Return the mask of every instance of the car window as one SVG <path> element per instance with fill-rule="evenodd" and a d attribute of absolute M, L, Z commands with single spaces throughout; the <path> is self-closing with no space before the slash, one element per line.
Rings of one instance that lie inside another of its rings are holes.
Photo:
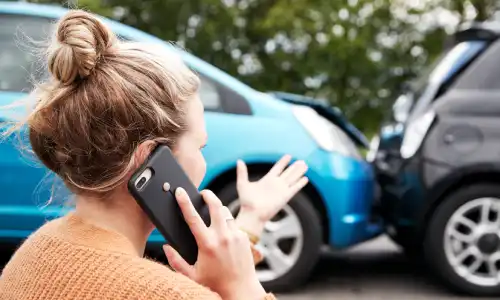
<path fill-rule="evenodd" d="M 500 41 L 498 40 L 491 44 L 488 48 L 464 73 L 457 82 L 453 88 L 457 89 L 478 90 L 484 90 L 495 91 L 500 90 L 500 80 L 498 80 L 500 73 L 500 68 L 498 62 L 498 58 L 500 54 Z"/>
<path fill-rule="evenodd" d="M 439 86 L 450 78 L 459 70 L 473 59 L 480 52 L 486 47 L 486 43 L 483 41 L 466 41 L 458 44 L 441 55 L 439 59 L 425 72 L 416 81 L 416 83 L 413 87 L 414 94 L 413 97 L 417 102 L 423 94 L 424 94 L 430 85 L 435 86 Z"/>
<path fill-rule="evenodd" d="M 194 70 L 198 75 L 200 79 L 199 95 L 201 100 L 204 105 L 204 109 L 207 111 L 219 111 L 222 109 L 221 100 L 222 96 L 216 84 L 210 79 Z M 123 35 L 117 32 L 116 34 L 120 40 L 127 41 L 134 41 L 134 39 L 129 36 Z"/>
<path fill-rule="evenodd" d="M 48 75 L 45 67 L 37 62 L 35 52 L 37 49 L 32 41 L 37 42 L 45 42 L 49 36 L 53 22 L 51 19 L 40 17 L 11 14 L 4 14 L 0 13 L 0 91 L 12 91 L 27 92 L 32 89 L 33 83 Z M 201 82 L 199 92 L 200 98 L 204 105 L 206 111 L 226 111 L 223 107 L 228 106 L 229 113 L 244 114 L 252 114 L 246 99 L 245 99 L 227 88 L 221 86 L 202 74 L 199 73 Z M 121 40 L 133 41 L 134 39 L 128 36 L 117 33 L 117 35 Z"/>
<path fill-rule="evenodd" d="M 46 41 L 50 30 L 51 23 L 49 19 L 37 17 L 17 15 L 0 14 L 0 91 L 29 91 L 32 86 L 33 80 L 39 80 L 42 76 L 46 74 L 39 64 L 36 64 L 36 51 L 40 49 L 35 47 L 40 43 Z"/>
<path fill-rule="evenodd" d="M 393 114 L 397 121 L 402 122 L 406 122 L 410 116 L 418 116 L 420 111 L 426 108 L 430 103 L 438 98 L 440 94 L 446 91 L 447 85 L 453 81 L 453 76 L 473 60 L 482 51 L 487 47 L 485 41 L 466 41 L 455 45 L 440 55 L 438 59 L 428 66 L 414 81 L 410 82 L 408 90 L 406 94 L 398 98 L 393 108 Z"/>
<path fill-rule="evenodd" d="M 216 85 L 214 83 L 204 76 L 200 76 L 200 80 L 201 82 L 199 90 L 199 95 L 201 100 L 204 105 L 205 110 L 214 111 L 219 109 L 221 105 L 221 97 Z"/>

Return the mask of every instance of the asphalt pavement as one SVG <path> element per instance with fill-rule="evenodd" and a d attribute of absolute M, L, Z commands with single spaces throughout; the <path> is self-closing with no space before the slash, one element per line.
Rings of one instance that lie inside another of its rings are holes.
<path fill-rule="evenodd" d="M 411 300 L 430 299 L 434 300 L 477 299 L 469 297 L 458 297 L 442 287 L 428 272 L 425 267 L 420 264 L 409 261 L 387 237 L 383 237 L 360 245 L 342 253 L 327 253 L 320 261 L 310 281 L 307 285 L 290 295 L 278 295 L 280 300 L 338 300 L 351 299 L 374 300 Z"/>
<path fill-rule="evenodd" d="M 334 253 L 329 252 L 324 254 L 308 284 L 291 294 L 278 295 L 279 300 L 342 300 L 347 299 L 376 300 L 380 299 L 387 300 L 415 300 L 426 299 L 439 300 L 476 299 L 469 297 L 460 297 L 453 295 L 433 279 L 422 265 L 409 261 L 387 237 L 382 237 L 363 244 L 344 252 Z M 3 251 L 0 257 L 0 266 L 8 260 L 7 252 Z"/>

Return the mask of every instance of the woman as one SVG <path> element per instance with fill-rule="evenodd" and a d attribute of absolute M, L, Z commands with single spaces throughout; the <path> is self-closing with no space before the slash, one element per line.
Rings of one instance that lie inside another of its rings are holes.
<path fill-rule="evenodd" d="M 207 140 L 203 118 L 203 106 L 197 94 L 199 80 L 177 57 L 157 51 L 154 47 L 118 41 L 111 31 L 95 17 L 83 11 L 71 11 L 59 21 L 48 54 L 48 68 L 52 76 L 49 81 L 40 85 L 33 93 L 37 103 L 25 121 L 13 127 L 11 133 L 27 125 L 32 150 L 48 168 L 58 175 L 75 195 L 77 207 L 69 215 L 47 223 L 29 237 L 16 252 L 4 269 L 0 281 L 0 299 L 64 299 L 275 299 L 266 293 L 257 279 L 253 259 L 258 260 L 258 253 L 253 247 L 266 222 L 282 208 L 287 201 L 307 183 L 305 162 L 299 161 L 286 168 L 291 157 L 284 157 L 259 182 L 249 182 L 245 164 L 238 162 L 238 191 L 241 202 L 241 209 L 236 221 L 211 191 L 201 192 L 210 210 L 212 222 L 209 227 L 205 226 L 182 188 L 176 191 L 176 198 L 199 246 L 198 260 L 194 266 L 188 265 L 173 248 L 166 246 L 165 251 L 170 264 L 176 272 L 156 262 L 142 258 L 147 239 L 154 227 L 127 191 L 126 182 L 158 143 L 167 144 L 192 181 L 199 186 L 204 176 L 206 167 L 201 151 Z"/>

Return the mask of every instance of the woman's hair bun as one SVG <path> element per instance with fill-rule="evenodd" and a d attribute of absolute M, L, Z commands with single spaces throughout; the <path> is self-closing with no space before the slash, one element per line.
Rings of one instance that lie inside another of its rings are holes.
<path fill-rule="evenodd" d="M 60 19 L 57 25 L 54 36 L 48 51 L 48 69 L 55 78 L 64 85 L 69 85 L 78 80 L 89 76 L 98 63 L 102 55 L 112 47 L 115 40 L 115 36 L 112 31 L 95 16 L 90 13 L 80 10 L 73 10 Z"/>

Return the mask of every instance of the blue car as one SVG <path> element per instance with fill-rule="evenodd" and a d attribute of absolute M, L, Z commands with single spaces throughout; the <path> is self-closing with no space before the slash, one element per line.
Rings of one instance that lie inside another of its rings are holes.
<path fill-rule="evenodd" d="M 342 117 L 340 112 L 309 100 L 295 102 L 284 94 L 276 95 L 257 91 L 210 64 L 155 37 L 125 25 L 103 18 L 119 37 L 126 40 L 152 43 L 164 48 L 166 54 L 175 52 L 180 54 L 186 64 L 199 74 L 202 82 L 200 94 L 206 110 L 205 114 L 209 140 L 204 152 L 208 166 L 208 172 L 201 187 L 213 190 L 228 206 L 236 211 L 238 204 L 235 181 L 235 168 L 237 159 L 242 158 L 248 165 L 252 177 L 257 178 L 265 173 L 283 154 L 291 154 L 294 159 L 304 159 L 309 166 L 308 176 L 311 182 L 266 226 L 261 243 L 265 256 L 264 262 L 258 266 L 258 276 L 266 287 L 277 292 L 291 289 L 306 280 L 317 261 L 321 245 L 342 249 L 376 237 L 381 231 L 380 221 L 372 216 L 374 174 L 372 168 L 358 152 L 358 146 L 363 146 L 364 136 Z M 0 189 L 2 193 L 0 200 L 0 239 L 5 242 L 22 240 L 48 219 L 59 216 L 68 210 L 57 201 L 68 195 L 66 189 L 53 190 L 51 176 L 47 177 L 47 169 L 35 166 L 19 152 L 17 140 L 13 137 L 0 145 Z M 61 7 L 15 2 L 0 2 L 0 105 L 7 105 L 26 96 L 31 86 L 29 72 L 41 78 L 44 74 L 33 67 L 33 57 L 17 42 L 27 36 L 35 40 L 45 39 L 52 22 L 65 14 L 67 10 Z M 149 239 L 150 248 L 154 249 L 165 240 L 156 230 Z M 0 119 L 8 120 L 17 116 L 17 110 L 0 111 Z M 56 199 L 47 205 L 47 201 L 53 193 Z"/>

